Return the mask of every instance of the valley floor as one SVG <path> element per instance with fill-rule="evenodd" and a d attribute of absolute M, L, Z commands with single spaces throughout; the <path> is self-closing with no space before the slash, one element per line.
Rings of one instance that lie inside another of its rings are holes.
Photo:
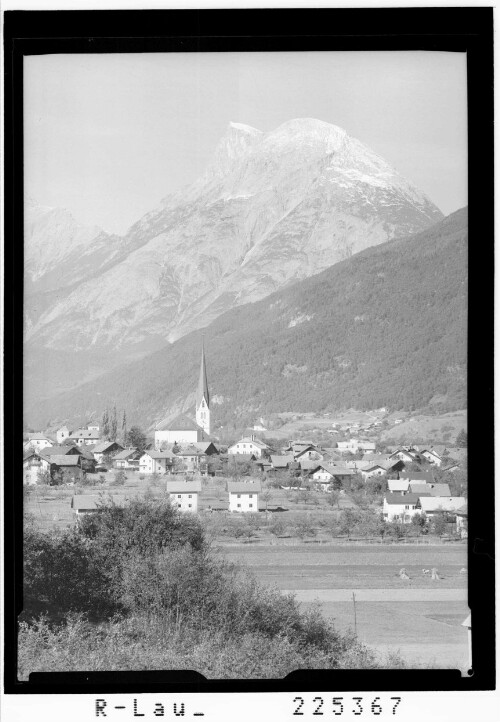
<path fill-rule="evenodd" d="M 467 605 L 467 578 L 460 571 L 466 563 L 466 549 L 465 545 L 437 546 L 399 545 L 381 549 L 375 546 L 357 546 L 321 547 L 313 549 L 308 545 L 274 548 L 251 548 L 233 545 L 224 547 L 223 554 L 232 560 L 247 565 L 260 581 L 294 593 L 305 609 L 318 602 L 324 614 L 333 619 L 341 632 L 354 627 L 353 591 L 356 598 L 356 630 L 360 640 L 382 654 L 399 652 L 409 664 L 468 670 L 467 628 L 460 626 L 469 612 Z M 441 579 L 433 583 L 421 570 L 437 566 Z M 404 565 L 411 580 L 405 583 L 397 574 Z"/>

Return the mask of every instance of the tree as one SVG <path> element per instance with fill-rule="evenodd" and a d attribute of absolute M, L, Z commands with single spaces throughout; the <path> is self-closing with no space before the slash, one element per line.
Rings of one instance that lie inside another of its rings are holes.
<path fill-rule="evenodd" d="M 114 405 L 109 424 L 110 430 L 110 441 L 116 441 L 117 437 L 118 424 L 117 420 L 117 416 L 116 405 Z"/>
<path fill-rule="evenodd" d="M 127 475 L 126 474 L 123 470 L 120 470 L 115 473 L 114 478 L 114 480 L 110 483 L 114 486 L 123 486 L 125 483 L 127 479 Z"/>
<path fill-rule="evenodd" d="M 101 425 L 102 427 L 102 435 L 104 439 L 108 440 L 110 435 L 110 425 L 108 409 L 106 408 L 103 413 Z"/>
<path fill-rule="evenodd" d="M 459 447 L 463 448 L 467 448 L 467 435 L 466 430 L 462 429 L 457 436 L 456 441 L 456 445 Z"/>
<path fill-rule="evenodd" d="M 147 442 L 146 435 L 139 426 L 132 426 L 127 434 L 126 442 L 127 446 L 135 448 L 140 452 L 144 451 Z"/>
<path fill-rule="evenodd" d="M 272 497 L 272 493 L 268 488 L 261 493 L 260 497 L 263 502 L 264 502 L 266 511 L 267 511 L 268 504 Z"/>
<path fill-rule="evenodd" d="M 124 445 L 127 437 L 127 421 L 125 409 L 123 412 L 121 428 L 121 439 Z"/>
<path fill-rule="evenodd" d="M 350 535 L 353 530 L 357 526 L 359 518 L 358 514 L 352 509 L 344 509 L 341 513 L 339 519 L 339 523 L 340 531 L 342 534 L 346 533 L 349 541 Z"/>
<path fill-rule="evenodd" d="M 332 506 L 332 507 L 336 505 L 338 510 L 339 508 L 340 510 L 340 495 L 339 491 L 335 490 L 333 490 L 328 493 L 327 498 L 328 504 Z"/>

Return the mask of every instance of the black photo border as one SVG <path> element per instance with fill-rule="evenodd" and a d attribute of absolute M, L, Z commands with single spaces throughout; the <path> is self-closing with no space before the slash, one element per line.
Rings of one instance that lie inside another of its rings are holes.
<path fill-rule="evenodd" d="M 165 692 L 282 692 L 327 690 L 344 691 L 489 690 L 495 688 L 495 649 L 493 319 L 494 204 L 493 183 L 493 8 L 459 8 L 159 10 L 4 11 L 4 77 L 5 99 L 4 218 L 5 281 L 4 288 L 4 430 L 4 590 L 4 691 L 8 694 L 81 694 Z M 22 438 L 23 378 L 23 56 L 53 53 L 287 51 L 311 51 L 349 50 L 427 50 L 467 53 L 468 84 L 469 214 L 468 429 L 469 446 L 480 455 L 481 463 L 473 462 L 468 503 L 470 511 L 468 549 L 469 606 L 472 612 L 472 675 L 463 678 L 457 670 L 304 670 L 276 680 L 208 680 L 194 672 L 112 672 L 52 673 L 31 675 L 29 683 L 17 680 L 17 617 L 22 608 L 22 477 L 16 454 Z"/>

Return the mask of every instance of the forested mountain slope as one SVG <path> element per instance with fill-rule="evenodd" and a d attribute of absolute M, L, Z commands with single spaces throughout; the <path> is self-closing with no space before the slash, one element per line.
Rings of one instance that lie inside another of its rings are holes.
<path fill-rule="evenodd" d="M 462 209 L 426 230 L 406 238 L 394 240 L 363 251 L 314 276 L 253 303 L 226 312 L 204 330 L 205 345 L 213 418 L 220 423 L 253 418 L 256 414 L 283 411 L 315 411 L 354 407 L 365 410 L 382 406 L 410 410 L 434 404 L 439 411 L 466 407 L 467 240 L 467 209 Z M 147 426 L 190 406 L 194 398 L 199 365 L 202 331 L 196 331 L 169 346 L 77 390 L 34 405 L 27 404 L 27 421 L 33 425 L 70 420 L 72 416 L 100 414 L 105 406 L 114 403 L 127 410 L 128 418 Z"/>

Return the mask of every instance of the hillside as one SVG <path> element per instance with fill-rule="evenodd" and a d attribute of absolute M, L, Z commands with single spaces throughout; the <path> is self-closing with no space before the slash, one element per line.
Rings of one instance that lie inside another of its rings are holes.
<path fill-rule="evenodd" d="M 429 406 L 439 412 L 466 408 L 467 242 L 467 209 L 462 209 L 421 233 L 372 247 L 314 276 L 279 291 L 258 302 L 245 305 L 225 313 L 204 330 L 207 365 L 214 418 L 225 425 L 233 421 L 251 419 L 258 413 L 286 411 L 316 411 L 346 408 L 371 409 L 383 406 L 411 411 Z M 70 392 L 36 404 L 26 403 L 26 421 L 33 426 L 70 420 L 75 414 L 98 415 L 112 402 L 127 410 L 128 418 L 148 426 L 193 404 L 197 379 L 202 331 L 195 331 L 166 348 Z"/>
<path fill-rule="evenodd" d="M 268 133 L 237 123 L 230 123 L 205 173 L 189 186 L 165 198 L 161 205 L 134 223 L 123 237 L 109 236 L 98 228 L 81 228 L 67 211 L 26 204 L 26 308 L 25 336 L 30 388 L 45 397 L 95 378 L 117 365 L 116 352 L 124 363 L 149 354 L 196 329 L 204 327 L 233 307 L 259 300 L 280 289 L 311 276 L 368 247 L 421 230 L 443 218 L 434 204 L 371 150 L 337 126 L 304 117 L 289 121 Z M 54 351 L 68 355 L 66 364 L 53 366 Z M 89 361 L 82 365 L 81 354 Z"/>

